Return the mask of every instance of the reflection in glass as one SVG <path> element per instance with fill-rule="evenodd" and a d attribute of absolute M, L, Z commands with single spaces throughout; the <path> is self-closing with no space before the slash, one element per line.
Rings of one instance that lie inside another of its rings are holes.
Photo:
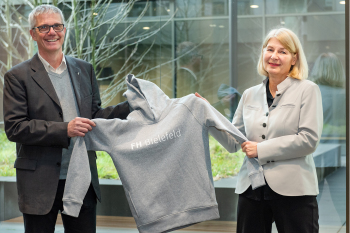
<path fill-rule="evenodd" d="M 177 0 L 175 1 L 175 5 L 177 12 L 176 16 L 177 18 L 181 18 L 200 17 L 202 14 L 202 8 L 201 1 L 195 0 Z"/>
<path fill-rule="evenodd" d="M 196 20 L 192 19 L 190 20 L 178 20 L 175 24 L 176 30 L 175 55 L 177 60 L 175 73 L 176 75 L 176 84 L 181 86 L 181 80 L 184 73 L 193 79 L 197 78 L 197 82 L 192 81 L 192 84 L 185 84 L 186 86 L 182 92 L 181 87 L 177 87 L 177 93 L 176 97 L 181 97 L 195 91 L 199 92 L 203 96 L 211 103 L 218 103 L 217 92 L 221 84 L 230 85 L 229 74 L 229 66 L 228 57 L 229 53 L 228 34 L 228 19 L 206 19 Z M 193 74 L 190 75 L 189 69 Z M 186 66 L 193 66 L 190 68 Z"/>
<path fill-rule="evenodd" d="M 255 18 L 239 18 L 238 20 L 237 41 L 238 39 L 237 50 L 237 57 L 238 62 L 237 66 L 238 70 L 238 80 L 236 80 L 237 85 L 235 88 L 241 93 L 243 93 L 245 89 L 261 83 L 262 79 L 257 73 L 256 69 L 251 67 L 255 67 L 258 62 L 258 60 L 261 48 L 261 39 L 263 32 L 263 20 L 260 16 Z"/>
<path fill-rule="evenodd" d="M 346 124 L 345 82 L 345 74 L 340 60 L 334 53 L 322 53 L 316 60 L 313 68 L 310 74 L 310 80 L 314 81 L 319 87 L 321 91 L 323 108 L 324 124 L 322 135 L 322 143 L 344 143 Z"/>
<path fill-rule="evenodd" d="M 322 149 L 328 153 L 324 158 L 322 162 L 317 158 L 314 159 L 319 172 L 330 173 L 329 171 L 335 171 L 329 175 L 325 175 L 323 179 L 319 181 L 319 192 L 318 199 L 321 209 L 328 205 L 328 216 L 332 215 L 334 220 L 327 224 L 337 224 L 342 225 L 345 221 L 345 209 L 342 203 L 344 201 L 343 192 L 336 188 L 337 185 L 344 183 L 344 169 L 338 169 L 341 165 L 341 160 L 342 152 L 345 158 L 346 115 L 345 76 L 344 70 L 340 60 L 334 53 L 321 53 L 318 57 L 310 74 L 310 80 L 314 81 L 319 86 L 322 96 L 322 100 L 324 123 L 321 140 L 318 150 Z M 325 220 L 321 217 L 321 222 L 326 225 Z M 330 204 L 326 205 L 325 200 Z M 340 151 L 343 147 L 343 152 Z M 339 177 L 336 179 L 333 177 Z"/>
<path fill-rule="evenodd" d="M 166 16 L 170 14 L 170 10 L 169 1 L 165 0 L 163 0 L 161 3 L 157 1 L 146 2 L 135 2 L 133 8 L 132 8 L 128 17 L 137 17 L 146 9 L 147 9 L 145 13 L 144 14 L 145 17 L 149 17 L 154 16 L 152 17 L 162 16 Z"/>
<path fill-rule="evenodd" d="M 263 14 L 264 4 L 263 0 L 253 0 L 247 1 L 243 0 L 239 0 L 238 2 L 237 0 L 237 11 L 238 15 L 261 15 Z"/>
<path fill-rule="evenodd" d="M 225 116 L 231 121 L 232 121 L 233 116 L 237 108 L 241 95 L 236 89 L 225 84 L 221 84 L 217 92 L 217 94 L 219 101 L 213 105 L 219 112 Z"/>
<path fill-rule="evenodd" d="M 221 16 L 228 15 L 228 0 L 176 0 L 175 2 L 175 6 L 177 10 L 177 12 L 176 17 L 181 18 L 201 17 L 210 16 Z"/>
<path fill-rule="evenodd" d="M 273 29 L 277 27 L 284 27 L 288 28 L 297 34 L 297 35 L 300 39 L 301 43 L 305 42 L 304 41 L 303 33 L 305 33 L 302 31 L 303 25 L 307 27 L 307 22 L 305 18 L 306 17 L 296 16 L 283 16 L 279 17 L 270 17 L 266 18 L 266 29 L 269 30 Z"/>
<path fill-rule="evenodd" d="M 309 0 L 308 3 L 308 7 L 307 11 L 310 12 L 330 11 L 345 11 L 345 1 L 335 0 L 326 0 L 328 1 L 322 0 Z"/>
<path fill-rule="evenodd" d="M 307 8 L 307 0 L 267 0 L 269 1 L 265 1 L 266 10 L 266 14 L 276 14 L 295 13 L 299 13 L 306 12 Z"/>
<path fill-rule="evenodd" d="M 176 89 L 177 97 L 182 97 L 189 94 L 194 93 L 199 91 L 199 83 L 198 76 L 200 71 L 201 63 L 203 55 L 199 54 L 198 48 L 193 42 L 186 41 L 179 44 L 176 51 L 177 52 L 178 64 L 177 77 L 176 75 L 177 81 L 177 85 Z"/>

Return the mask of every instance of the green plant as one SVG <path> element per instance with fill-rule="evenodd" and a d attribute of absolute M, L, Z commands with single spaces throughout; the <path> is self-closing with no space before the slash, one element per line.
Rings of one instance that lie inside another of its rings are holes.
<path fill-rule="evenodd" d="M 5 133 L 3 129 L 0 129 L 0 143 L 1 147 L 0 152 L 0 176 L 15 176 L 15 174 L 14 163 L 16 158 L 15 151 L 15 143 L 8 141 L 8 140 Z"/>
<path fill-rule="evenodd" d="M 230 153 L 225 150 L 213 137 L 210 137 L 210 148 L 212 167 L 212 171 L 214 180 L 218 180 L 226 177 L 233 176 L 237 174 L 243 162 L 245 154 L 240 151 L 236 153 Z M 0 176 L 15 176 L 14 162 L 15 162 L 16 156 L 15 147 L 16 149 L 15 143 L 8 141 L 5 133 L 3 129 L 0 129 Z M 105 152 L 98 151 L 97 154 L 97 166 L 99 178 L 106 179 L 119 179 L 119 176 L 116 170 L 112 160 L 110 156 Z"/>
<path fill-rule="evenodd" d="M 237 175 L 242 165 L 243 161 L 245 155 L 241 150 L 235 153 L 230 153 L 224 148 L 212 137 L 210 137 L 210 149 L 212 168 L 212 172 L 214 180 L 219 180 L 219 179 Z"/>
<path fill-rule="evenodd" d="M 346 125 L 338 126 L 336 126 L 328 124 L 324 124 L 323 126 L 322 135 L 324 135 L 336 137 L 344 137 L 344 141 L 345 140 L 346 134 Z"/>
<path fill-rule="evenodd" d="M 100 179 L 119 179 L 119 175 L 118 174 L 111 158 L 108 153 L 100 151 L 98 151 L 97 154 L 97 164 L 98 174 Z"/>

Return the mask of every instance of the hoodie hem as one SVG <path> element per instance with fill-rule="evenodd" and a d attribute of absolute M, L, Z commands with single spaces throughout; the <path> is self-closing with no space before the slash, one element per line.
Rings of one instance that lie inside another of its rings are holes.
<path fill-rule="evenodd" d="M 200 222 L 221 218 L 220 217 L 217 204 L 213 206 L 202 207 L 191 209 L 184 212 L 168 215 L 159 219 L 159 220 L 140 226 L 138 226 L 138 230 L 142 233 L 154 233 L 169 232 L 174 230 L 181 229 Z"/>

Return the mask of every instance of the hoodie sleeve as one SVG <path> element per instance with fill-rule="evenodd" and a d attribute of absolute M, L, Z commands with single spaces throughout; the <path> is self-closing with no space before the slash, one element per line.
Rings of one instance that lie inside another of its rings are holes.
<path fill-rule="evenodd" d="M 63 214 L 69 215 L 74 217 L 78 217 L 83 201 L 91 182 L 91 176 L 88 155 L 87 151 L 91 150 L 100 151 L 105 151 L 110 154 L 110 148 L 112 145 L 112 139 L 114 138 L 117 131 L 117 127 L 121 120 L 117 119 L 105 120 L 107 119 L 96 119 L 92 120 L 96 123 L 96 127 L 93 127 L 93 130 L 89 132 L 83 137 L 77 137 L 72 153 L 68 169 L 63 199 Z"/>
<path fill-rule="evenodd" d="M 64 211 L 61 213 L 64 214 L 69 215 L 74 217 L 78 217 L 83 201 L 91 182 L 91 176 L 88 157 L 87 148 L 83 137 L 78 137 L 74 145 L 68 169 L 65 186 L 63 198 L 63 207 Z"/>
<path fill-rule="evenodd" d="M 231 153 L 236 152 L 240 148 L 240 144 L 247 140 L 245 136 L 225 117 L 219 112 L 215 108 L 205 101 L 193 95 L 193 97 L 188 102 L 187 106 L 198 121 L 199 123 L 208 128 L 209 133 L 227 150 Z"/>

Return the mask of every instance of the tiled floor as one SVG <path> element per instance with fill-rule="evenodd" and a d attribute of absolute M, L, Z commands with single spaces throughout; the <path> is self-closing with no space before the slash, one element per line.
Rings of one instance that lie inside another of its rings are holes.
<path fill-rule="evenodd" d="M 97 216 L 97 224 L 98 228 L 97 231 L 98 233 L 113 232 L 124 232 L 129 233 L 138 232 L 136 229 L 136 223 L 132 217 L 125 217 L 103 216 Z M 220 233 L 234 232 L 236 226 L 236 222 L 224 221 L 206 221 L 201 223 L 193 225 L 184 229 L 179 230 L 175 232 L 187 233 L 191 232 Z M 8 233 L 11 229 L 11 232 L 23 231 L 23 217 L 19 217 L 0 223 L 0 233 L 4 232 Z M 57 221 L 56 230 L 55 232 L 63 232 L 62 221 L 59 214 Z"/>
<path fill-rule="evenodd" d="M 13 223 L 1 222 L 0 225 L 0 232 L 3 233 L 22 233 L 24 232 L 24 228 L 22 223 Z M 102 227 L 98 227 L 97 232 L 100 233 L 137 233 L 139 232 L 135 229 L 121 228 L 114 228 Z M 64 233 L 64 230 L 62 225 L 57 225 L 56 228 L 55 233 Z"/>
<path fill-rule="evenodd" d="M 1 222 L 0 225 L 0 233 L 23 233 L 24 231 L 23 223 L 5 222 Z M 138 233 L 138 230 L 135 228 L 105 227 L 97 227 L 97 233 Z M 235 232 L 235 227 L 231 227 L 231 228 L 232 229 L 228 228 L 224 231 L 215 231 L 205 230 L 193 229 L 192 227 L 192 230 L 187 228 L 183 230 L 176 231 L 176 232 L 183 233 L 201 233 L 199 232 L 208 233 L 220 233 Z M 64 230 L 62 225 L 57 223 L 55 233 L 64 233 Z M 233 222 L 232 225 L 236 225 Z"/>
<path fill-rule="evenodd" d="M 0 225 L 0 233 L 22 233 L 24 232 L 23 223 L 13 223 L 1 222 Z M 123 228 L 101 227 L 97 227 L 97 233 L 138 233 L 138 230 L 134 229 L 127 228 Z M 346 226 L 338 227 L 340 226 L 321 226 L 320 229 L 319 233 L 345 233 L 346 231 Z M 58 225 L 57 224 L 55 233 L 64 233 L 64 230 L 62 225 Z M 219 232 L 217 231 L 206 231 L 202 233 L 226 233 L 228 232 L 235 233 L 235 229 L 232 229 L 232 231 Z M 176 232 L 183 233 L 201 233 L 201 231 L 191 231 L 181 230 L 183 231 L 178 231 Z M 272 232 L 273 233 L 277 233 L 277 231 L 275 227 Z"/>
<path fill-rule="evenodd" d="M 346 170 L 345 168 L 341 168 L 327 177 L 319 186 L 320 192 L 318 196 L 319 212 L 320 233 L 346 233 L 346 227 L 345 222 L 346 218 L 346 207 L 345 203 L 346 195 L 346 175 L 345 177 Z M 111 219 L 114 217 L 100 217 L 98 221 L 100 223 L 96 233 L 135 233 L 139 232 L 134 228 L 134 223 L 132 218 L 127 218 Z M 192 233 L 196 232 L 211 233 L 224 233 L 228 232 L 235 233 L 235 222 L 229 222 L 210 221 L 195 225 L 176 232 L 183 233 Z M 0 222 L 0 233 L 24 233 L 23 223 L 16 221 L 10 222 Z M 55 233 L 63 233 L 64 231 L 62 224 L 57 224 Z M 277 233 L 275 226 L 272 233 Z"/>

